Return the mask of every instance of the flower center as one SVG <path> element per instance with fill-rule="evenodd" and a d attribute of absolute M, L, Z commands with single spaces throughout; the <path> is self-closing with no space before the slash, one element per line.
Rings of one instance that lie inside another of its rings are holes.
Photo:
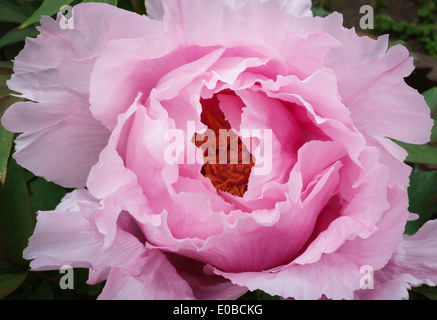
<path fill-rule="evenodd" d="M 201 169 L 202 176 L 209 178 L 215 189 L 223 191 L 235 196 L 242 197 L 247 190 L 251 170 L 255 163 L 255 159 L 237 134 L 232 129 L 225 117 L 219 106 L 219 101 L 216 94 L 210 99 L 200 99 L 202 107 L 201 122 L 207 126 L 208 130 L 203 134 L 194 133 L 192 141 L 196 146 L 204 151 L 204 164 Z"/>

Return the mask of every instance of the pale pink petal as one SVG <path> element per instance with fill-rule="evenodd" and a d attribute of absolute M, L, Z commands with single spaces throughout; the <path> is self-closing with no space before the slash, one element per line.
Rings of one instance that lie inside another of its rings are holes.
<path fill-rule="evenodd" d="M 84 185 L 90 169 L 98 160 L 98 153 L 105 145 L 108 138 L 108 131 L 93 119 L 89 111 L 85 109 L 72 113 L 68 111 L 63 114 L 59 114 L 46 121 L 51 123 L 44 123 L 44 106 L 41 115 L 41 121 L 38 117 L 39 113 L 34 111 L 26 115 L 36 120 L 26 128 L 23 122 L 28 120 L 21 115 L 27 111 L 23 106 L 32 102 L 25 102 L 18 106 L 14 105 L 6 111 L 2 121 L 6 128 L 13 130 L 13 126 L 19 126 L 24 132 L 15 141 L 15 152 L 13 156 L 20 165 L 30 170 L 36 175 L 42 176 L 65 187 L 79 187 Z"/>
<path fill-rule="evenodd" d="M 128 143 L 125 162 L 126 168 L 137 174 L 138 183 L 141 187 L 151 209 L 158 214 L 164 210 L 169 213 L 167 222 L 173 231 L 173 236 L 179 239 L 190 237 L 202 239 L 214 234 L 220 233 L 222 229 L 221 216 L 212 210 L 211 201 L 219 205 L 218 201 L 209 199 L 218 198 L 215 188 L 206 188 L 201 184 L 197 184 L 195 179 L 183 179 L 188 185 L 182 190 L 178 187 L 179 169 L 179 164 L 168 164 L 165 158 L 165 150 L 168 146 L 169 142 L 164 141 L 165 132 L 170 128 L 169 119 L 161 116 L 156 120 L 150 117 L 151 110 L 141 107 L 135 113 L 135 117 L 130 128 L 130 138 Z M 206 180 L 200 173 L 200 167 L 196 165 L 199 170 L 197 174 L 198 179 Z M 196 192 L 188 193 L 189 188 Z M 175 183 L 176 190 L 172 189 Z"/>
<path fill-rule="evenodd" d="M 379 222 L 381 218 L 390 207 L 395 205 L 395 203 L 387 200 L 388 171 L 386 167 L 372 164 L 372 160 L 365 160 L 363 163 L 367 172 L 360 184 L 352 188 L 348 184 L 340 183 L 340 189 L 342 192 L 344 202 L 340 211 L 341 213 L 339 217 L 330 223 L 326 230 L 320 230 L 303 254 L 293 262 L 303 264 L 314 262 L 318 260 L 322 254 L 335 252 L 347 240 L 351 240 L 357 237 L 366 238 L 375 233 L 375 224 Z M 347 168 L 353 165 L 350 163 L 345 163 L 341 181 L 346 181 L 345 175 L 350 175 L 351 171 Z M 350 193 L 353 193 L 353 197 L 347 202 L 345 201 Z M 377 178 L 381 183 L 375 186 L 374 182 Z M 348 188 L 348 191 L 341 190 L 343 188 Z M 369 202 L 370 198 L 373 201 Z"/>
<path fill-rule="evenodd" d="M 105 235 L 105 245 L 108 246 L 114 240 L 116 233 L 116 223 L 120 210 L 126 210 L 137 219 L 141 221 L 150 211 L 147 200 L 143 195 L 143 193 L 138 183 L 136 175 L 125 167 L 124 160 L 120 155 L 126 153 L 126 140 L 132 121 L 133 115 L 140 105 L 139 101 L 143 95 L 138 95 L 137 99 L 128 109 L 126 113 L 122 114 L 118 117 L 118 124 L 109 139 L 108 144 L 100 154 L 99 161 L 91 170 L 87 181 L 87 187 L 91 194 L 102 201 L 108 207 L 114 207 L 113 214 L 100 214 L 96 219 L 97 225 L 101 233 Z M 116 208 L 120 209 L 118 212 Z"/>
<path fill-rule="evenodd" d="M 194 299 L 193 292 L 191 288 L 185 280 L 179 275 L 174 267 L 167 259 L 163 253 L 158 250 L 148 250 L 145 255 L 138 259 L 137 264 L 139 269 L 137 273 L 131 269 L 123 268 L 113 269 L 109 275 L 102 293 L 98 296 L 100 300 L 181 300 Z"/>
<path fill-rule="evenodd" d="M 285 262 L 298 253 L 301 248 L 310 236 L 314 225 L 321 210 L 331 197 L 338 181 L 338 171 L 341 166 L 337 162 L 322 172 L 318 181 L 316 181 L 314 187 L 303 202 L 295 206 L 289 201 L 276 203 L 276 208 L 269 210 L 261 210 L 255 211 L 250 214 L 244 214 L 238 211 L 232 212 L 228 218 L 234 222 L 224 220 L 223 232 L 208 238 L 200 247 L 186 240 L 169 242 L 170 229 L 165 236 L 166 229 L 161 229 L 144 227 L 145 234 L 156 247 L 187 256 L 210 264 L 224 270 L 232 271 L 259 270 L 266 269 Z M 166 225 L 166 219 L 161 222 Z M 207 221 L 203 225 L 208 226 Z"/>
<path fill-rule="evenodd" d="M 193 260 L 169 254 L 164 254 L 158 250 L 152 249 L 148 249 L 142 255 L 138 255 L 135 264 L 136 268 L 112 268 L 102 292 L 99 296 L 100 300 L 116 299 L 120 300 L 169 300 L 200 299 L 204 300 L 229 299 L 236 299 L 246 292 L 246 288 L 234 285 L 228 280 L 214 274 L 206 274 L 203 269 L 204 265 Z"/>
<path fill-rule="evenodd" d="M 394 206 L 384 214 L 383 219 L 377 224 L 378 230 L 370 237 L 366 239 L 360 238 L 350 239 L 333 253 L 321 255 L 317 262 L 302 264 L 291 263 L 280 268 L 258 272 L 227 273 L 223 271 L 215 269 L 215 273 L 229 279 L 235 284 L 245 286 L 250 290 L 260 289 L 272 295 L 279 295 L 285 298 L 304 299 L 320 299 L 323 295 L 329 299 L 354 299 L 354 291 L 361 289 L 360 279 L 364 276 L 360 271 L 362 267 L 368 265 L 377 270 L 386 264 L 398 244 L 404 228 L 404 222 L 408 213 L 405 209 L 405 193 L 394 190 L 389 196 Z"/>
<path fill-rule="evenodd" d="M 36 39 L 27 39 L 25 47 L 15 59 L 13 76 L 8 82 L 9 88 L 22 94 L 23 97 L 35 102 L 18 103 L 10 108 L 2 119 L 2 124 L 14 132 L 24 132 L 17 141 L 18 149 L 14 156 L 20 165 L 45 178 L 67 187 L 83 187 L 91 166 L 97 162 L 98 155 L 106 143 L 109 134 L 103 126 L 93 118 L 89 110 L 89 101 L 90 75 L 97 58 L 111 39 L 138 37 L 156 30 L 155 23 L 145 17 L 104 4 L 87 3 L 75 6 L 73 10 L 74 22 L 74 29 L 62 29 L 60 25 L 61 13 L 55 21 L 48 17 L 43 17 L 39 28 L 40 34 Z"/>
<path fill-rule="evenodd" d="M 352 30 L 345 29 L 340 39 L 342 46 L 331 50 L 326 61 L 326 66 L 333 70 L 338 80 L 338 91 L 344 104 L 351 110 L 353 120 L 358 129 L 369 134 L 392 138 L 411 143 L 421 144 L 429 141 L 431 130 L 433 123 L 429 116 L 429 109 L 421 95 L 414 89 L 405 84 L 403 78 L 409 75 L 414 69 L 413 60 L 405 47 L 399 45 L 391 48 L 385 53 L 387 49 L 387 37 L 381 37 L 377 41 L 366 37 L 360 37 Z M 390 92 L 390 99 L 387 98 L 387 92 Z"/>
<path fill-rule="evenodd" d="M 229 279 L 235 284 L 245 286 L 252 291 L 260 289 L 271 295 L 276 295 L 286 298 L 293 298 L 299 300 L 318 300 L 324 295 L 330 299 L 353 299 L 353 291 L 359 288 L 359 281 L 360 277 L 359 270 L 354 263 L 338 255 L 324 255 L 318 263 L 303 265 L 297 265 L 276 273 L 264 272 L 251 272 L 227 273 L 217 269 L 214 270 L 215 273 Z"/>
<path fill-rule="evenodd" d="M 98 201 L 85 190 L 81 189 L 68 194 L 55 211 L 39 212 L 37 218 L 37 223 L 34 233 L 29 241 L 29 245 L 24 251 L 23 257 L 31 261 L 31 270 L 51 270 L 58 269 L 65 264 L 75 268 L 90 268 L 90 283 L 96 283 L 104 280 L 112 267 L 126 267 L 136 269 L 134 262 L 141 256 L 145 249 L 144 245 L 130 232 L 125 231 L 121 225 L 117 227 L 118 231 L 112 247 L 104 248 L 104 236 L 97 229 L 94 219 L 99 212 L 103 210 Z"/>
<path fill-rule="evenodd" d="M 296 17 L 312 17 L 313 15 L 311 8 L 312 6 L 312 2 L 308 0 L 301 1 L 293 0 L 280 0 L 280 3 L 288 14 L 290 14 Z"/>
<path fill-rule="evenodd" d="M 303 1 L 295 0 L 275 0 L 269 2 L 275 2 L 279 3 L 281 10 L 296 17 L 308 17 L 312 16 L 311 8 L 312 4 L 310 0 L 301 0 Z M 222 0 L 223 5 L 232 9 L 233 10 L 238 10 L 242 7 L 248 3 L 253 4 L 261 4 L 267 2 L 267 0 Z M 269 5 L 274 5 L 270 3 Z"/>
<path fill-rule="evenodd" d="M 195 76 L 203 71 L 216 61 L 223 51 L 209 48 L 193 47 L 180 50 L 170 36 L 159 37 L 155 35 L 149 40 L 146 36 L 142 41 L 125 39 L 109 43 L 106 50 L 97 61 L 92 73 L 90 94 L 91 108 L 92 114 L 111 130 L 115 127 L 118 114 L 126 112 L 128 106 L 132 103 L 139 92 L 143 93 L 146 98 L 152 93 L 152 89 L 163 90 L 159 86 L 176 91 L 173 97 L 178 95 L 176 90 L 171 84 L 179 79 L 190 82 Z M 167 78 L 163 77 L 168 74 Z"/>
<path fill-rule="evenodd" d="M 356 292 L 357 298 L 362 299 L 394 300 L 401 299 L 408 299 L 408 290 L 414 287 L 418 287 L 423 284 L 433 286 L 437 286 L 437 220 L 431 220 L 424 224 L 414 236 L 404 236 L 404 238 L 385 267 L 375 272 L 374 286 L 374 290 L 361 290 Z"/>
<path fill-rule="evenodd" d="M 169 260 L 176 268 L 178 272 L 190 285 L 193 290 L 193 293 L 196 299 L 205 300 L 231 300 L 239 298 L 242 295 L 247 292 L 247 288 L 232 284 L 230 281 L 209 271 L 209 268 L 200 262 L 177 255 L 171 254 L 165 254 Z"/>
<path fill-rule="evenodd" d="M 245 90 L 236 92 L 246 107 L 242 111 L 240 129 L 248 130 L 250 137 L 250 144 L 247 144 L 248 149 L 255 158 L 255 165 L 252 170 L 249 180 L 248 190 L 245 195 L 245 199 L 253 199 L 259 197 L 262 192 L 265 183 L 273 181 L 284 184 L 288 179 L 290 170 L 296 162 L 296 153 L 298 149 L 303 143 L 302 131 L 298 123 L 290 112 L 279 100 L 271 99 L 261 92 L 254 92 L 250 90 Z M 257 146 L 256 140 L 260 141 Z"/>

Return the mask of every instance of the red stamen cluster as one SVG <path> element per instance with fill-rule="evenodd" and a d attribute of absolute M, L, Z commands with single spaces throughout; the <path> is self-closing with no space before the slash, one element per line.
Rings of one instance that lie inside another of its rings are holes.
<path fill-rule="evenodd" d="M 239 136 L 232 130 L 230 124 L 225 118 L 223 113 L 219 107 L 219 100 L 215 94 L 211 99 L 201 99 L 203 110 L 201 116 L 201 121 L 210 129 L 215 133 L 215 141 L 208 141 L 207 135 L 195 133 L 192 142 L 204 151 L 204 159 L 205 163 L 202 167 L 201 172 L 205 177 L 209 178 L 215 188 L 222 191 L 226 192 L 235 196 L 242 197 L 247 190 L 251 170 L 255 163 L 255 160 L 246 147 Z M 236 154 L 238 151 L 238 163 L 231 163 L 231 154 Z M 225 154 L 226 148 L 226 163 L 221 163 L 220 153 Z M 220 129 L 226 129 L 227 135 L 220 136 Z"/>

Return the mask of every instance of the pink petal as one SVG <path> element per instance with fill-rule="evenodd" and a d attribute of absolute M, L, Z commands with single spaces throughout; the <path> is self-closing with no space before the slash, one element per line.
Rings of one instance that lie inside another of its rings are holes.
<path fill-rule="evenodd" d="M 377 230 L 369 237 L 365 238 L 357 237 L 353 239 L 347 239 L 342 246 L 331 252 L 321 255 L 317 261 L 300 264 L 296 264 L 297 260 L 278 268 L 256 272 L 245 272 L 233 273 L 215 269 L 214 272 L 241 286 L 245 286 L 250 290 L 261 289 L 272 295 L 279 295 L 285 298 L 304 299 L 319 299 L 323 296 L 329 299 L 354 299 L 354 291 L 361 289 L 360 279 L 364 276 L 360 273 L 361 266 L 370 265 L 376 270 L 383 267 L 391 257 L 399 241 L 404 229 L 404 225 L 408 212 L 405 208 L 407 199 L 404 191 L 392 190 L 388 196 L 393 206 L 384 213 L 383 217 L 377 224 Z M 347 231 L 347 224 L 343 225 Z"/>
<path fill-rule="evenodd" d="M 296 17 L 312 17 L 311 5 L 312 5 L 311 1 L 306 0 L 302 1 L 292 0 L 282 0 L 270 1 L 270 3 L 265 0 L 222 0 L 223 5 L 232 9 L 233 10 L 237 11 L 245 5 L 258 5 L 267 2 L 269 6 L 274 6 L 279 3 L 281 10 Z"/>
<path fill-rule="evenodd" d="M 116 269 L 112 269 L 105 286 L 99 297 L 100 300 L 174 300 L 199 299 L 203 300 L 236 299 L 246 292 L 246 288 L 234 285 L 229 281 L 221 277 L 214 274 L 206 274 L 201 263 L 181 257 L 165 254 L 157 250 L 148 250 L 136 263 L 140 267 L 138 272 L 122 268 Z"/>
<path fill-rule="evenodd" d="M 139 268 L 138 272 L 133 272 L 133 269 L 123 268 L 113 269 L 109 275 L 102 293 L 98 296 L 100 300 L 180 300 L 194 299 L 193 293 L 191 288 L 186 281 L 184 281 L 175 268 L 159 250 L 148 250 L 145 255 L 138 259 L 137 264 Z"/>
<path fill-rule="evenodd" d="M 152 89 L 157 90 L 154 94 L 159 94 L 164 88 L 174 90 L 173 97 L 177 96 L 178 91 L 173 87 L 172 82 L 181 82 L 180 87 L 191 82 L 194 77 L 201 73 L 217 60 L 223 51 L 222 49 L 215 50 L 210 48 L 192 47 L 182 50 L 178 49 L 177 45 L 171 37 L 159 34 L 143 38 L 142 41 L 125 39 L 112 42 L 108 44 L 107 49 L 97 61 L 92 73 L 90 94 L 91 110 L 94 116 L 101 121 L 108 128 L 112 130 L 115 126 L 118 114 L 124 113 L 140 91 L 147 97 L 152 93 Z"/>
<path fill-rule="evenodd" d="M 34 233 L 29 241 L 29 245 L 24 251 L 23 257 L 31 261 L 32 270 L 55 270 L 66 264 L 76 268 L 92 268 L 89 282 L 96 283 L 104 280 L 112 267 L 127 267 L 135 269 L 134 261 L 144 252 L 145 248 L 132 233 L 119 229 L 113 246 L 105 249 L 103 248 L 104 236 L 98 232 L 94 221 L 95 217 L 102 209 L 98 201 L 85 190 L 81 189 L 67 195 L 54 211 L 38 212 L 37 223 Z"/>
<path fill-rule="evenodd" d="M 228 271 L 260 270 L 272 267 L 283 263 L 298 253 L 309 237 L 318 215 L 331 196 L 338 182 L 338 172 L 340 165 L 336 162 L 326 169 L 315 183 L 314 187 L 303 202 L 296 205 L 289 200 L 277 203 L 275 208 L 270 210 L 257 210 L 248 215 L 237 211 L 230 212 L 226 221 L 223 216 L 223 231 L 219 234 L 210 236 L 202 243 L 195 245 L 187 239 L 174 240 L 171 243 L 171 230 L 177 230 L 175 225 L 172 229 L 164 229 L 167 224 L 164 216 L 160 229 L 143 226 L 146 236 L 156 247 L 190 257 Z M 208 227 L 208 220 L 203 224 Z"/>
<path fill-rule="evenodd" d="M 437 220 L 431 220 L 424 224 L 414 236 L 404 236 L 403 240 L 399 245 L 390 260 L 384 268 L 375 272 L 375 281 L 373 290 L 363 290 L 357 291 L 357 298 L 362 299 L 395 300 L 393 299 L 408 299 L 408 290 L 412 287 L 418 287 L 423 284 L 433 286 L 437 286 L 437 255 L 436 251 L 437 241 Z"/>
<path fill-rule="evenodd" d="M 214 272 L 232 281 L 232 283 L 247 287 L 251 291 L 260 289 L 271 295 L 276 295 L 286 298 L 292 298 L 300 300 L 316 300 L 321 298 L 323 294 L 332 299 L 353 299 L 353 291 L 359 287 L 359 269 L 350 261 L 339 256 L 329 255 L 324 255 L 318 263 L 303 265 L 297 265 L 276 273 L 264 272 L 251 272 L 227 273 L 215 268 Z"/>
<path fill-rule="evenodd" d="M 107 5 L 90 3 L 76 5 L 73 10 L 74 22 L 74 29 L 61 29 L 60 25 L 61 13 L 56 22 L 48 17 L 43 17 L 39 28 L 40 34 L 36 39 L 27 39 L 25 47 L 14 60 L 14 74 L 8 84 L 10 89 L 22 93 L 23 97 L 36 102 L 18 103 L 10 108 L 2 119 L 2 124 L 14 132 L 24 132 L 17 140 L 18 149 L 15 157 L 19 164 L 37 174 L 66 187 L 83 187 L 88 173 L 92 165 L 96 163 L 100 152 L 108 139 L 108 132 L 99 122 L 94 119 L 89 111 L 90 106 L 88 102 L 91 72 L 96 60 L 111 39 L 138 37 L 147 34 L 147 30 L 154 29 L 156 22 L 152 22 L 145 17 Z"/>
<path fill-rule="evenodd" d="M 88 178 L 87 185 L 88 189 L 92 195 L 99 199 L 104 199 L 103 202 L 106 206 L 116 208 L 127 211 L 140 221 L 150 212 L 146 198 L 144 198 L 142 190 L 138 184 L 137 177 L 134 173 L 125 167 L 124 163 L 125 159 L 120 156 L 120 153 L 125 154 L 126 150 L 125 140 L 127 137 L 125 126 L 129 129 L 132 122 L 133 115 L 140 105 L 139 101 L 143 95 L 139 94 L 135 102 L 129 108 L 126 113 L 122 114 L 118 117 L 118 124 L 112 133 L 107 145 L 100 154 L 99 161 L 91 170 Z M 119 212 L 115 210 L 111 216 L 107 213 L 99 215 L 96 220 L 99 231 L 105 235 L 105 245 L 108 246 L 112 242 L 116 235 L 116 231 L 115 227 Z"/>
<path fill-rule="evenodd" d="M 165 254 L 171 263 L 175 266 L 178 271 L 178 274 L 182 276 L 190 285 L 193 290 L 193 293 L 196 299 L 205 300 L 219 300 L 223 299 L 228 300 L 237 299 L 247 291 L 247 288 L 234 285 L 228 280 L 220 276 L 218 276 L 213 273 L 209 272 L 209 268 L 200 262 L 177 255 L 171 254 Z"/>
<path fill-rule="evenodd" d="M 6 111 L 2 121 L 5 127 L 15 132 L 25 131 L 15 141 L 15 152 L 13 156 L 19 164 L 36 174 L 65 187 L 79 187 L 84 185 L 90 169 L 98 160 L 98 153 L 105 145 L 108 138 L 108 131 L 104 128 L 93 118 L 89 110 L 83 109 L 75 112 L 67 111 L 62 114 L 62 110 L 56 115 L 52 110 L 48 111 L 50 119 L 46 118 L 44 114 L 48 107 L 41 105 L 41 113 L 35 112 L 35 105 L 30 112 L 28 106 L 36 104 L 31 102 L 23 102 L 14 105 Z"/>
<path fill-rule="evenodd" d="M 331 51 L 326 59 L 326 66 L 332 68 L 338 80 L 339 90 L 343 102 L 351 111 L 354 122 L 358 129 L 369 134 L 373 134 L 383 137 L 389 137 L 410 143 L 421 144 L 428 142 L 433 123 L 429 116 L 430 112 L 422 96 L 414 89 L 405 84 L 403 78 L 409 75 L 414 68 L 413 61 L 405 47 L 399 45 L 391 48 L 385 53 L 387 46 L 387 37 L 381 37 L 376 41 L 366 37 L 360 37 L 352 30 L 345 29 L 341 38 L 342 46 Z M 387 99 L 387 92 L 390 92 L 390 99 Z"/>

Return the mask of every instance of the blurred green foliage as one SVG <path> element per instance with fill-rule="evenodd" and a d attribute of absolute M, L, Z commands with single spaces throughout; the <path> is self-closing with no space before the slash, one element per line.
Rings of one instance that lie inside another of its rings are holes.
<path fill-rule="evenodd" d="M 420 40 L 430 55 L 437 57 L 437 3 L 433 0 L 415 0 L 419 8 L 417 11 L 416 16 L 411 22 L 406 20 L 398 21 L 396 20 L 388 14 L 378 13 L 375 16 L 375 30 L 380 34 L 389 34 L 393 37 L 405 41 L 416 39 Z M 377 10 L 385 6 L 386 2 L 380 2 L 377 7 Z"/>
<path fill-rule="evenodd" d="M 379 34 L 390 34 L 392 40 L 399 40 L 403 41 L 418 40 L 421 42 L 428 54 L 437 57 L 437 2 L 434 0 L 410 0 L 412 4 L 417 10 L 413 13 L 414 17 L 402 20 L 397 20 L 389 14 L 381 12 L 386 8 L 388 4 L 386 0 L 373 0 L 368 2 L 375 8 L 374 27 L 374 33 Z M 313 13 L 317 16 L 325 16 L 332 11 L 332 1 L 328 0 L 313 0 Z M 401 0 L 399 4 L 402 5 Z"/>

